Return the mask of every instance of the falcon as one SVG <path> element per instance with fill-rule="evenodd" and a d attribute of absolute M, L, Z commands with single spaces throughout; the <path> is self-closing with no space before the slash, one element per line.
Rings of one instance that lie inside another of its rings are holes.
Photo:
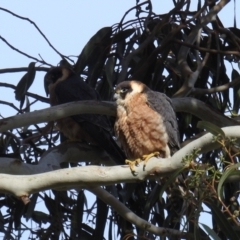
<path fill-rule="evenodd" d="M 171 101 L 165 94 L 151 90 L 144 84 L 138 81 L 125 81 L 116 86 L 114 99 L 117 105 L 117 116 L 114 128 L 115 128 L 115 132 L 127 156 L 126 163 L 130 165 L 130 169 L 134 172 L 135 165 L 144 160 L 144 168 L 149 158 L 153 156 L 159 156 L 163 158 L 168 158 L 180 148 L 178 126 L 175 113 L 173 109 Z"/>
<path fill-rule="evenodd" d="M 107 117 L 103 115 L 91 114 L 82 114 L 80 115 L 76 115 L 57 120 L 57 126 L 60 131 L 71 141 L 76 141 L 88 143 L 92 144 L 97 145 L 104 149 L 114 161 L 118 164 L 124 164 L 125 155 L 112 137 L 111 131 L 112 129 Z M 48 71 L 44 78 L 44 85 L 46 93 L 50 95 L 50 102 L 51 106 L 62 104 L 75 101 L 92 100 L 96 100 L 100 101 L 100 97 L 97 92 L 86 83 L 77 75 L 74 72 L 70 67 L 62 66 L 52 68 Z"/>

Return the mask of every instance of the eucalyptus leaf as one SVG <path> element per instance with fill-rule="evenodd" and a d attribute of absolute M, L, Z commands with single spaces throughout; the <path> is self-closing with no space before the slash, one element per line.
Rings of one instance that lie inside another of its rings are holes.
<path fill-rule="evenodd" d="M 220 135 L 224 138 L 225 138 L 225 134 L 222 129 L 215 125 L 209 122 L 205 121 L 199 121 L 197 125 L 198 128 L 205 129 L 209 132 L 213 134 L 215 136 Z"/>

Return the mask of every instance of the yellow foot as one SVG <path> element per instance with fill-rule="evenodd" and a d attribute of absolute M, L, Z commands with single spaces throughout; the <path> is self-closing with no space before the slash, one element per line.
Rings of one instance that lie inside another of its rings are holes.
<path fill-rule="evenodd" d="M 139 157 L 138 159 L 132 161 L 130 160 L 125 160 L 125 163 L 129 165 L 132 172 L 135 172 L 135 166 L 136 166 L 142 161 Z"/>
<path fill-rule="evenodd" d="M 152 153 L 151 153 L 147 155 L 143 155 L 142 157 L 142 161 L 144 161 L 143 169 L 144 167 L 145 169 L 148 160 L 153 157 L 155 156 L 156 157 L 160 156 L 160 153 L 158 152 L 154 152 Z"/>
<path fill-rule="evenodd" d="M 140 158 L 133 160 L 125 160 L 125 163 L 129 165 L 132 172 L 135 172 L 135 166 L 137 166 L 140 162 L 144 161 L 143 169 L 145 168 L 147 161 L 151 158 L 155 156 L 160 156 L 160 153 L 158 152 L 153 152 L 153 153 L 146 155 L 144 155 Z"/>

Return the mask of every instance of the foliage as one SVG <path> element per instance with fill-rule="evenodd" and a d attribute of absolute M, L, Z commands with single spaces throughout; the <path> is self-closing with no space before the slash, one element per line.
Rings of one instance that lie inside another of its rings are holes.
<path fill-rule="evenodd" d="M 167 13 L 160 15 L 154 12 L 150 1 L 142 2 L 137 1 L 137 5 L 130 9 L 119 22 L 111 27 L 103 27 L 88 41 L 75 62 L 70 58 L 59 53 L 61 64 L 69 64 L 86 82 L 97 90 L 103 100 L 111 100 L 113 90 L 116 85 L 126 79 L 135 79 L 141 81 L 154 90 L 162 92 L 171 97 L 192 97 L 206 103 L 213 111 L 237 120 L 240 98 L 239 91 L 240 81 L 238 71 L 232 67 L 232 76 L 227 76 L 226 63 L 232 64 L 239 62 L 240 30 L 235 27 L 226 29 L 218 17 L 212 18 L 228 1 L 205 1 L 202 6 L 200 1 L 195 11 L 190 11 L 191 1 L 174 1 L 175 7 Z M 148 181 L 139 183 L 117 184 L 104 188 L 140 217 L 157 226 L 180 230 L 191 233 L 194 239 L 209 239 L 208 235 L 222 239 L 239 239 L 239 184 L 228 180 L 232 176 L 237 176 L 239 165 L 239 143 L 234 139 L 228 139 L 222 133 L 221 129 L 206 122 L 198 125 L 199 118 L 189 113 L 177 113 L 181 142 L 188 142 L 201 136 L 204 128 L 215 134 L 214 141 L 219 142 L 222 147 L 200 155 L 196 151 L 190 156 L 186 156 L 185 160 L 189 168 L 181 174 L 185 177 L 175 181 L 175 174 L 168 179 L 162 178 L 157 181 Z M 29 231 L 29 239 L 81 239 L 103 239 L 104 234 L 110 239 L 136 239 L 136 235 L 142 236 L 138 239 L 156 239 L 155 235 L 130 223 L 98 198 L 93 202 L 89 201 L 89 196 L 84 190 L 52 191 L 35 193 L 30 198 L 31 202 L 25 205 L 15 197 L 3 194 L 0 197 L 0 231 L 4 233 L 6 239 L 18 239 L 25 231 Z M 37 164 L 45 150 L 59 144 L 60 136 L 57 131 L 51 131 L 46 135 L 39 135 L 43 130 L 40 125 L 32 125 L 27 128 L 10 130 L 1 134 L 0 143 L 0 157 L 15 157 L 28 164 Z M 0 103 L 14 108 L 19 115 L 29 111 L 29 107 L 37 101 L 48 102 L 45 97 L 26 92 L 34 80 L 35 72 L 49 70 L 49 64 L 41 60 L 35 63 L 31 62 L 24 75 L 17 86 L 0 83 L 0 87 L 10 87 L 16 90 L 16 97 L 20 102 L 20 109 L 4 99 Z M 198 221 L 202 212 L 208 212 L 212 222 L 212 228 Z M 48 211 L 35 210 L 39 201 L 43 202 Z M 124 18 L 133 10 L 137 16 L 127 22 Z M 31 229 L 26 221 L 32 221 L 39 225 L 37 229 Z M 233 87 L 233 101 L 230 100 L 230 91 Z"/>

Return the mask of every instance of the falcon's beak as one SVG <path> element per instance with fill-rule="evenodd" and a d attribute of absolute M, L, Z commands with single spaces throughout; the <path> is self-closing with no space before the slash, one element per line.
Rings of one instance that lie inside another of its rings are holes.
<path fill-rule="evenodd" d="M 118 98 L 119 100 L 119 93 L 117 92 L 115 92 L 113 96 L 113 100 L 116 101 Z"/>

